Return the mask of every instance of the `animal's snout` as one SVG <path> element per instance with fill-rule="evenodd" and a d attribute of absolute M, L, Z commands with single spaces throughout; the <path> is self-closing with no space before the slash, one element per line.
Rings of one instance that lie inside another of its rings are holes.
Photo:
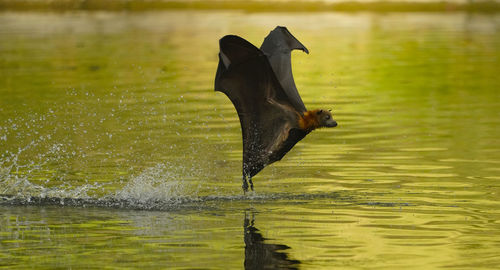
<path fill-rule="evenodd" d="M 330 127 L 336 127 L 338 125 L 336 121 L 332 119 L 328 121 L 327 120 L 327 125 L 325 126 Z"/>

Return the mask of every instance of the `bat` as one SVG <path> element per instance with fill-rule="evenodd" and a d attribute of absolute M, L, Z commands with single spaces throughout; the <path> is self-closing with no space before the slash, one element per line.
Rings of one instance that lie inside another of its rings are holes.
<path fill-rule="evenodd" d="M 248 182 L 253 192 L 253 186 L 252 177 L 268 165 L 280 160 L 297 143 L 313 130 L 322 127 L 336 127 L 337 123 L 332 117 L 330 111 L 320 109 L 308 111 L 305 106 L 299 94 L 294 81 L 291 66 L 291 51 L 297 49 L 309 53 L 306 47 L 299 42 L 285 27 L 278 26 L 266 37 L 260 49 L 256 47 L 246 40 L 236 35 L 227 35 L 219 40 L 219 59 L 214 86 L 215 90 L 224 93 L 231 101 L 236 109 L 241 124 L 243 147 L 243 163 L 242 167 L 243 183 L 243 191 L 248 192 Z"/>

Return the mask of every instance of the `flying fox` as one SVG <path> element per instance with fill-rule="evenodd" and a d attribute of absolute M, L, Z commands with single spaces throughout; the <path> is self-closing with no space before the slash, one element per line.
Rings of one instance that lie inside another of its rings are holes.
<path fill-rule="evenodd" d="M 333 119 L 330 111 L 322 109 L 307 110 L 298 92 L 293 77 L 291 65 L 291 51 L 297 49 L 309 54 L 308 49 L 291 34 L 286 27 L 278 26 L 267 36 L 259 49 L 246 40 L 236 35 L 227 35 L 220 39 L 219 44 L 220 48 L 219 59 L 214 88 L 228 96 L 236 109 L 241 124 L 243 147 L 243 164 L 242 168 L 243 182 L 242 188 L 245 194 L 248 190 L 249 184 L 253 192 L 253 186 L 252 177 L 268 165 L 280 160 L 296 144 L 312 131 L 318 128 L 337 126 L 337 122 Z"/>

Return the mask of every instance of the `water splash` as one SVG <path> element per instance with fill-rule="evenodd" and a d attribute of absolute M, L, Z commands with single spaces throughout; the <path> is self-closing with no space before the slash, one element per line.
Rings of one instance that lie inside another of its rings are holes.
<path fill-rule="evenodd" d="M 188 182 L 181 180 L 186 178 L 186 169 L 182 167 L 177 167 L 161 163 L 153 167 L 145 169 L 142 173 L 137 176 L 132 178 L 122 189 L 116 192 L 112 198 L 115 200 L 123 201 L 140 208 L 147 209 L 156 208 L 160 204 L 179 204 L 185 201 L 192 196 L 187 195 Z"/>
<path fill-rule="evenodd" d="M 50 187 L 42 184 L 37 184 L 30 181 L 30 171 L 19 172 L 15 162 L 12 166 L 3 169 L 0 181 L 0 204 L 15 205 L 32 205 L 45 206 L 50 205 L 84 207 L 98 207 L 149 210 L 169 210 L 211 207 L 216 203 L 239 202 L 259 202 L 273 200 L 308 200 L 316 198 L 338 198 L 338 193 L 307 194 L 263 193 L 252 192 L 245 194 L 219 194 L 218 192 L 206 194 L 201 191 L 200 184 L 196 185 L 197 181 L 189 181 L 193 179 L 198 179 L 203 172 L 198 169 L 169 163 L 160 163 L 145 169 L 137 175 L 130 177 L 128 182 L 116 191 L 103 195 L 97 195 L 95 191 L 100 189 L 104 186 L 100 184 L 88 184 L 76 186 L 65 184 Z"/>
<path fill-rule="evenodd" d="M 0 155 L 0 194 L 3 201 L 17 200 L 27 202 L 33 197 L 42 198 L 90 198 L 90 194 L 102 187 L 100 183 L 89 184 L 88 182 L 73 186 L 65 180 L 73 171 L 65 169 L 68 160 L 77 154 L 70 151 L 70 145 L 62 140 L 55 138 L 56 129 L 43 131 L 52 116 L 53 111 L 49 109 L 52 114 L 34 114 L 27 119 L 21 117 L 5 120 L 0 129 L 3 133 L 2 140 L 5 141 L 4 150 Z M 29 136 L 33 138 L 26 141 L 21 140 Z"/>

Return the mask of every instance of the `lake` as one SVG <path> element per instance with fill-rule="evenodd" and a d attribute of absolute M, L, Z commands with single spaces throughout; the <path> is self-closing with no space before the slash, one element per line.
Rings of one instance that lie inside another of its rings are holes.
<path fill-rule="evenodd" d="M 249 13 L 232 11 L 165 11 L 157 12 L 0 12 L 0 269 L 101 269 L 105 268 L 224 269 L 402 269 L 493 269 L 500 264 L 500 16 L 453 13 Z M 331 108 L 339 127 L 313 131 L 283 158 L 254 176 L 255 192 L 244 195 L 241 189 L 241 131 L 236 111 L 226 95 L 213 91 L 219 39 L 226 34 L 238 34 L 258 46 L 276 25 L 284 25 L 311 51 L 309 55 L 299 51 L 292 54 L 295 81 L 307 108 Z"/>

